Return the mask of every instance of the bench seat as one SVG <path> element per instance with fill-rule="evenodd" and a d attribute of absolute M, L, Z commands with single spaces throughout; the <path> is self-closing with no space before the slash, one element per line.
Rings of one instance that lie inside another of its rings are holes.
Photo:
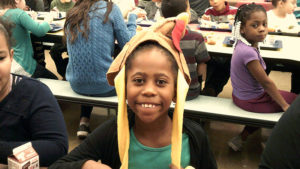
<path fill-rule="evenodd" d="M 185 109 L 184 116 L 196 119 L 207 119 L 249 125 L 261 127 L 265 127 L 272 128 L 280 118 L 283 113 L 256 113 L 250 112 L 243 110 L 238 107 L 233 103 L 232 99 L 226 98 L 203 96 L 200 95 L 195 99 L 186 102 L 184 107 Z M 118 104 L 118 100 L 116 96 L 110 97 L 93 97 L 80 95 L 76 93 L 72 90 L 68 81 L 45 79 L 40 78 L 40 81 L 48 86 L 57 100 L 70 102 L 78 104 L 82 104 L 110 108 L 117 108 Z M 171 108 L 174 108 L 175 104 L 171 103 Z"/>

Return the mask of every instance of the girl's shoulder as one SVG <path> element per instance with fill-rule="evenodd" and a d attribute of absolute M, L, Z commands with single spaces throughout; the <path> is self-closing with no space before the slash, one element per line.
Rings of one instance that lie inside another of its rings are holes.
<path fill-rule="evenodd" d="M 238 41 L 233 53 L 235 54 L 233 55 L 240 55 L 245 56 L 243 55 L 248 56 L 257 55 L 257 50 L 253 47 L 248 45 L 241 41 Z"/>
<path fill-rule="evenodd" d="M 13 8 L 15 9 L 9 9 L 3 13 L 3 16 L 6 17 L 12 18 L 17 17 L 24 14 L 28 14 L 23 10 L 18 8 Z"/>

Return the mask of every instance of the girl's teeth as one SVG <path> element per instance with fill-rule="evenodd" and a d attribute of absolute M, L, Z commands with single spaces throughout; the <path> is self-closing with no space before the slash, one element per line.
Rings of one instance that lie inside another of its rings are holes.
<path fill-rule="evenodd" d="M 142 104 L 142 107 L 149 108 L 154 108 L 156 106 L 152 104 Z"/>

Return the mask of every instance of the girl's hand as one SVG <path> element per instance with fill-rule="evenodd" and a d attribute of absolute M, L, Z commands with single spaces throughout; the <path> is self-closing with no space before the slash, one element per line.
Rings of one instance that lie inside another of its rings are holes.
<path fill-rule="evenodd" d="M 286 111 L 289 107 L 290 105 L 288 103 L 287 105 L 282 107 L 283 111 L 286 112 Z"/>
<path fill-rule="evenodd" d="M 170 169 L 178 169 L 174 164 L 170 164 L 169 168 L 170 166 Z M 182 167 L 181 169 L 183 169 Z"/>
<path fill-rule="evenodd" d="M 98 162 L 91 160 L 86 161 L 83 165 L 82 168 L 83 169 L 110 169 L 112 168 L 106 165 L 101 163 L 102 162 Z"/>

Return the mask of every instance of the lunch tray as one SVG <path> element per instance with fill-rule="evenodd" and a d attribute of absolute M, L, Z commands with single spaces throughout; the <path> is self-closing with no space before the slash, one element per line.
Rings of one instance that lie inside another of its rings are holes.
<path fill-rule="evenodd" d="M 275 40 L 273 44 L 264 44 L 264 43 L 260 45 L 260 49 L 263 50 L 280 50 L 283 46 L 282 41 L 280 40 Z M 231 38 L 233 37 L 228 36 L 224 39 L 223 43 L 225 46 L 232 47 L 234 42 L 235 41 Z"/>
<path fill-rule="evenodd" d="M 65 16 L 62 16 L 60 12 L 59 15 L 59 17 L 54 17 L 53 20 L 55 21 L 65 19 Z M 46 14 L 42 14 L 38 13 L 37 15 L 37 19 L 42 20 L 44 19 L 45 15 Z"/>
<path fill-rule="evenodd" d="M 51 33 L 57 32 L 63 29 L 63 27 L 53 24 L 49 24 L 51 25 L 51 30 L 48 32 Z"/>
<path fill-rule="evenodd" d="M 200 23 L 198 26 L 198 29 L 203 30 L 212 31 L 227 32 L 231 32 L 232 30 L 232 25 L 229 25 L 229 29 L 227 28 L 218 28 L 218 27 L 214 25 L 210 27 L 202 27 Z"/>

